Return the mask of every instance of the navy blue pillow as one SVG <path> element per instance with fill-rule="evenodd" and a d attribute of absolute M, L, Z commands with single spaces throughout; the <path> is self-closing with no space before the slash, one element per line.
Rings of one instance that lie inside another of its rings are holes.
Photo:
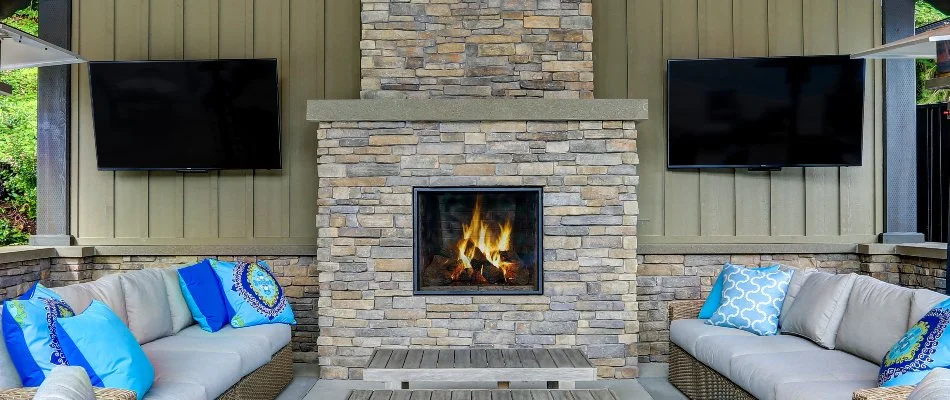
<path fill-rule="evenodd" d="M 225 298 L 219 280 L 211 265 L 210 259 L 205 259 L 197 264 L 179 269 L 179 281 L 183 295 L 195 321 L 200 325 L 203 330 L 214 333 L 230 323 L 230 316 L 234 314 Z"/>

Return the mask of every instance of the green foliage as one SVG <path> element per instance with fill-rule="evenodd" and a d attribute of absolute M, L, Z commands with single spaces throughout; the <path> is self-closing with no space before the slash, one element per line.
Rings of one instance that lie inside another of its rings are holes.
<path fill-rule="evenodd" d="M 946 90 L 941 90 L 935 91 L 926 89 L 924 85 L 926 81 L 934 77 L 936 70 L 936 61 L 928 59 L 926 60 L 917 60 L 916 66 L 917 76 L 917 104 L 933 104 L 947 101 L 950 91 Z M 915 5 L 915 26 L 919 27 L 924 25 L 942 20 L 948 17 L 924 0 L 916 0 Z"/>
<path fill-rule="evenodd" d="M 30 234 L 35 233 L 36 203 L 36 143 L 37 121 L 37 68 L 30 68 L 0 73 L 0 81 L 11 85 L 14 89 L 11 96 L 0 97 L 0 245 L 21 244 L 26 242 Z M 38 26 L 38 15 L 35 2 L 29 7 L 21 10 L 1 22 L 32 34 L 37 34 Z"/>

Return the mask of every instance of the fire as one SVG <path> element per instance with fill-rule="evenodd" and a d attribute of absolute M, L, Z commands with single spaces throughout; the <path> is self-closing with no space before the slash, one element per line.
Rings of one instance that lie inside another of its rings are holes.
<path fill-rule="evenodd" d="M 477 196 L 471 219 L 468 224 L 463 224 L 462 238 L 457 242 L 458 262 L 451 279 L 456 280 L 467 270 L 472 271 L 478 283 L 488 283 L 481 272 L 482 266 L 473 265 L 476 259 L 486 261 L 500 270 L 505 280 L 514 275 L 514 263 L 503 260 L 503 252 L 509 251 L 511 244 L 512 225 L 510 215 L 503 224 L 497 224 L 497 229 L 492 229 L 491 225 L 483 219 L 481 208 L 481 196 Z"/>

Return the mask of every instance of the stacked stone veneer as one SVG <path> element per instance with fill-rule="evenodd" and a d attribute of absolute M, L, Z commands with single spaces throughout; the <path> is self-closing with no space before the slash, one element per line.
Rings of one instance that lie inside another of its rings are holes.
<path fill-rule="evenodd" d="M 361 43 L 362 98 L 507 97 L 593 98 L 593 69 L 591 0 L 362 0 L 362 38 Z"/>
<path fill-rule="evenodd" d="M 641 255 L 637 278 L 638 287 L 637 292 L 639 310 L 640 332 L 637 347 L 639 362 L 668 362 L 669 327 L 668 302 L 675 300 L 699 300 L 707 298 L 714 282 L 726 261 L 736 264 L 764 266 L 775 264 L 787 265 L 807 269 L 816 269 L 831 273 L 857 273 L 871 276 L 886 282 L 914 288 L 924 288 L 944 292 L 946 287 L 945 260 L 882 254 L 780 254 L 728 255 Z"/>
<path fill-rule="evenodd" d="M 359 379 L 373 351 L 380 348 L 483 348 L 578 347 L 597 365 L 601 377 L 634 377 L 637 373 L 636 343 L 638 334 L 636 270 L 637 176 L 636 130 L 633 122 L 519 122 L 342 122 L 320 123 L 318 131 L 318 264 L 320 272 L 319 345 L 321 376 L 326 379 Z M 414 296 L 412 276 L 412 188 L 436 186 L 544 186 L 544 295 L 529 296 Z"/>
<path fill-rule="evenodd" d="M 51 287 L 91 281 L 106 275 L 131 271 L 146 268 L 176 266 L 194 264 L 206 256 L 92 256 L 90 257 L 69 258 L 53 257 L 12 263 L 0 264 L 0 299 L 14 297 L 22 293 L 38 280 Z M 318 273 L 312 256 L 248 256 L 244 257 L 224 256 L 207 256 L 229 261 L 238 260 L 252 261 L 264 260 L 271 266 L 280 284 L 284 287 L 286 295 L 290 298 L 298 324 L 293 331 L 293 348 L 295 360 L 302 362 L 316 362 L 316 344 L 318 333 L 316 306 L 318 294 Z"/>

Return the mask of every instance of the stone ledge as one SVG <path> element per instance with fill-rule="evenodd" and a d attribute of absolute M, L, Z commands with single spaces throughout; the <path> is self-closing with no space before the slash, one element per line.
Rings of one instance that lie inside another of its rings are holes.
<path fill-rule="evenodd" d="M 95 255 L 100 256 L 183 256 L 303 256 L 315 255 L 317 251 L 317 246 L 299 245 L 157 245 L 153 246 L 95 246 Z"/>
<path fill-rule="evenodd" d="M 917 257 L 934 259 L 945 260 L 947 259 L 947 243 L 938 243 L 930 242 L 928 243 L 904 244 L 896 245 L 896 253 L 903 256 Z"/>
<path fill-rule="evenodd" d="M 19 246 L 0 247 L 0 264 L 4 264 L 25 261 L 49 258 L 80 258 L 96 256 L 312 256 L 317 254 L 317 245 L 310 246 L 302 245 L 172 245 L 139 245 L 137 246 L 79 246 L 57 247 Z"/>
<path fill-rule="evenodd" d="M 0 264 L 14 263 L 17 262 L 56 257 L 57 253 L 56 249 L 49 247 L 19 246 L 11 246 L 7 247 L 0 247 Z"/>
<path fill-rule="evenodd" d="M 856 253 L 856 244 L 815 243 L 787 244 L 648 244 L 640 243 L 638 247 L 638 254 L 673 255 L 698 254 L 821 254 Z"/>
<path fill-rule="evenodd" d="M 400 121 L 617 121 L 647 120 L 648 115 L 648 102 L 644 99 L 591 99 L 587 100 L 565 99 L 441 99 L 426 100 L 407 99 L 378 99 L 374 100 L 309 100 L 307 106 L 307 120 L 314 122 L 367 122 Z"/>

